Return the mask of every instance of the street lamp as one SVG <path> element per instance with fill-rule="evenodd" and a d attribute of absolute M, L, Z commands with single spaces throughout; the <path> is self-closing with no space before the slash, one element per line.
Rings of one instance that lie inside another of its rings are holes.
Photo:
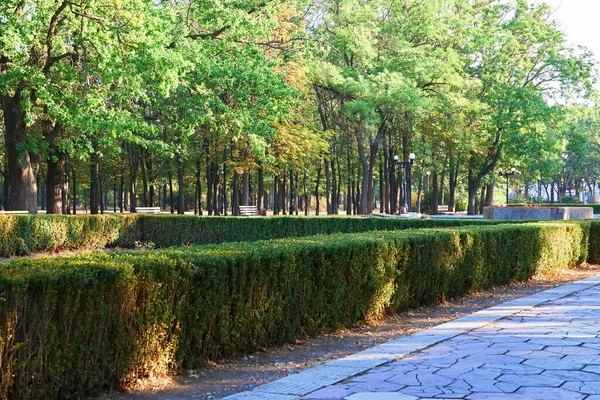
<path fill-rule="evenodd" d="M 416 157 L 415 153 L 409 153 L 409 161 L 404 161 L 400 162 L 398 155 L 394 155 L 394 163 L 397 165 L 402 165 L 404 168 L 403 180 L 404 190 L 404 202 L 403 206 L 405 213 L 409 211 L 409 208 L 407 203 L 408 191 L 407 184 L 407 180 L 408 168 L 413 164 Z"/>
<path fill-rule="evenodd" d="M 427 178 L 427 191 L 428 193 L 430 189 L 429 188 L 429 180 L 431 173 L 432 172 L 428 171 L 426 172 Z"/>
<path fill-rule="evenodd" d="M 505 176 L 506 178 L 506 204 L 508 207 L 509 201 L 509 177 L 510 175 L 514 175 L 516 172 L 516 168 L 512 167 L 510 171 L 510 172 L 503 173 L 503 169 L 502 168 L 498 168 L 498 172 L 500 176 Z"/>

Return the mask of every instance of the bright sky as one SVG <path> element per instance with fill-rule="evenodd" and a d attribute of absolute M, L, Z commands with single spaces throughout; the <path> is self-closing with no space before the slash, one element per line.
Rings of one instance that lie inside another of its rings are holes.
<path fill-rule="evenodd" d="M 551 6 L 553 11 L 552 18 L 560 22 L 561 29 L 566 33 L 569 42 L 573 45 L 583 45 L 593 52 L 597 61 L 600 61 L 600 23 L 598 19 L 600 15 L 600 0 L 543 0 L 543 1 Z M 541 0 L 533 0 L 532 3 L 540 3 Z"/>

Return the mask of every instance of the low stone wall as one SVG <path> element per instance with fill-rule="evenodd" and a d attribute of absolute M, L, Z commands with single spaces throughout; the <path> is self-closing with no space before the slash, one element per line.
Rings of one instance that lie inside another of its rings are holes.
<path fill-rule="evenodd" d="M 484 219 L 497 220 L 584 220 L 593 218 L 593 207 L 485 207 L 483 213 Z"/>

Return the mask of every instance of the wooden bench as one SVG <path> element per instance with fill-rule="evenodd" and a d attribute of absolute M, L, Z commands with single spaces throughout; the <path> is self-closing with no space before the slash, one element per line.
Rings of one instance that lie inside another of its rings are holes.
<path fill-rule="evenodd" d="M 139 213 L 160 213 L 161 211 L 160 207 L 136 207 L 136 212 Z"/>
<path fill-rule="evenodd" d="M 447 205 L 438 205 L 438 214 L 447 215 L 454 215 L 454 211 L 449 211 L 449 206 Z"/>
<path fill-rule="evenodd" d="M 29 211 L 27 210 L 12 210 L 8 211 L 0 211 L 0 214 L 29 214 Z"/>
<path fill-rule="evenodd" d="M 239 206 L 240 214 L 240 216 L 257 216 L 259 215 L 258 208 L 257 206 Z"/>

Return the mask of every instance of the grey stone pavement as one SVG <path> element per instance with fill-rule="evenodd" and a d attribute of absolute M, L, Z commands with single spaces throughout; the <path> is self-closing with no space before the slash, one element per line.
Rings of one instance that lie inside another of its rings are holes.
<path fill-rule="evenodd" d="M 344 399 L 351 400 L 482 399 L 537 399 L 552 400 L 573 399 L 600 400 L 600 276 L 565 285 L 519 299 L 512 300 L 421 332 L 394 340 L 345 358 L 336 360 L 226 398 L 232 400 Z"/>

